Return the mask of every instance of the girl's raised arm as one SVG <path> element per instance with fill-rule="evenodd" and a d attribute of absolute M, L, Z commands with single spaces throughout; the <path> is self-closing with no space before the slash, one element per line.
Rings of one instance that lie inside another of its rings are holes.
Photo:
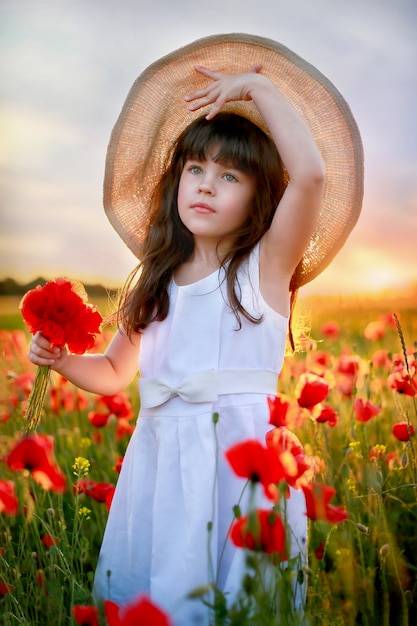
<path fill-rule="evenodd" d="M 323 195 L 325 170 L 322 158 L 309 129 L 298 113 L 268 80 L 258 74 L 250 90 L 251 96 L 263 118 L 277 147 L 288 173 L 290 181 L 280 202 L 269 230 L 265 235 L 262 250 L 264 259 L 263 268 L 267 271 L 271 270 L 271 280 L 276 282 L 277 276 L 289 281 L 308 245 L 316 223 L 320 209 Z"/>
<path fill-rule="evenodd" d="M 34 336 L 30 345 L 29 358 L 35 365 L 48 365 L 67 379 L 80 388 L 90 392 L 102 395 L 112 395 L 124 390 L 138 370 L 138 359 L 140 343 L 140 335 L 134 335 L 130 340 L 123 331 L 118 329 L 104 354 L 89 354 L 81 355 L 69 354 L 66 349 L 61 349 L 56 346 L 51 346 L 48 340 L 39 333 Z"/>
<path fill-rule="evenodd" d="M 210 103 L 214 104 L 206 118 L 211 120 L 221 109 L 226 102 L 240 100 L 252 100 L 263 118 L 275 143 L 291 180 L 280 202 L 271 226 L 262 243 L 261 252 L 261 272 L 264 285 L 280 283 L 288 287 L 292 275 L 310 241 L 321 205 L 324 185 L 324 164 L 319 151 L 307 126 L 299 114 L 277 89 L 269 79 L 259 73 L 262 65 L 258 64 L 251 67 L 247 73 L 233 75 L 216 72 L 198 66 L 196 70 L 214 81 L 209 86 L 186 97 L 187 102 L 194 101 L 189 110 L 196 110 Z"/>

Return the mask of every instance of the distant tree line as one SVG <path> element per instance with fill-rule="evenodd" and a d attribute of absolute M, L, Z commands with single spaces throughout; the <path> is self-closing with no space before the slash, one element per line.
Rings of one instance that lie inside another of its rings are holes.
<path fill-rule="evenodd" d="M 0 296 L 22 296 L 29 290 L 34 288 L 38 285 L 43 285 L 48 281 L 45 279 L 40 277 L 25 284 L 22 284 L 11 278 L 7 278 L 0 282 Z M 107 297 L 109 293 L 113 293 L 117 290 L 110 290 L 99 284 L 93 284 L 89 285 L 83 284 L 89 298 Z"/>

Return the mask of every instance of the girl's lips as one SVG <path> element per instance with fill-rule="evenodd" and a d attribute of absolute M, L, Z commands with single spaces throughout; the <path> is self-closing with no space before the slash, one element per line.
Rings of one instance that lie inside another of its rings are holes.
<path fill-rule="evenodd" d="M 191 205 L 192 209 L 199 213 L 214 213 L 214 210 L 208 205 L 204 203 L 195 203 Z"/>

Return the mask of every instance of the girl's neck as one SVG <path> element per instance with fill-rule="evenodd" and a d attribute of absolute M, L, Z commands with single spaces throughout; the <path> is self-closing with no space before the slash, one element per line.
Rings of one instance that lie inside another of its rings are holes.
<path fill-rule="evenodd" d="M 204 264 L 213 271 L 220 266 L 222 262 L 227 256 L 233 245 L 233 239 L 231 238 L 223 239 L 222 241 L 196 238 L 194 238 L 194 249 L 187 262 L 196 263 L 203 266 Z"/>
<path fill-rule="evenodd" d="M 217 246 L 217 243 L 211 245 L 207 242 L 196 242 L 194 249 L 190 257 L 175 270 L 174 275 L 175 282 L 179 285 L 184 285 L 193 283 L 211 274 L 219 268 L 229 249 L 228 245 L 223 245 Z"/>

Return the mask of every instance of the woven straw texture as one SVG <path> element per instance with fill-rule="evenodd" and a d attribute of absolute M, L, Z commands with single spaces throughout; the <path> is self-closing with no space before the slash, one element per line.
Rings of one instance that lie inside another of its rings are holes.
<path fill-rule="evenodd" d="M 194 112 L 189 112 L 183 96 L 202 87 L 209 80 L 194 71 L 195 64 L 228 73 L 246 72 L 253 63 L 262 63 L 262 73 L 270 78 L 286 98 L 298 111 L 308 125 L 325 162 L 326 178 L 323 202 L 316 229 L 302 260 L 301 270 L 297 278 L 297 287 L 315 278 L 330 262 L 346 241 L 360 214 L 363 194 L 363 150 L 358 128 L 347 103 L 331 82 L 314 67 L 284 46 L 272 40 L 244 34 L 228 34 L 201 39 L 162 58 L 147 68 L 133 84 L 112 133 L 107 154 L 104 188 L 104 205 L 107 216 L 115 229 L 135 255 L 139 256 L 139 246 L 146 230 L 149 204 L 154 187 L 161 174 L 175 139 L 190 122 L 204 113 L 204 109 Z M 248 117 L 266 131 L 264 124 L 252 102 L 228 103 L 224 108 Z"/>

